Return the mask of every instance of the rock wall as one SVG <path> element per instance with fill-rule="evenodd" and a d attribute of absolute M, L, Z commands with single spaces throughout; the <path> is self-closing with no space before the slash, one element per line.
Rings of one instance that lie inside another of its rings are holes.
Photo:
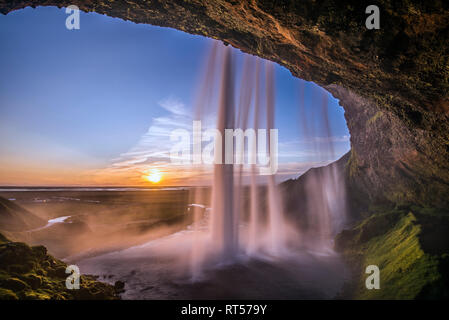
<path fill-rule="evenodd" d="M 447 139 L 438 140 L 433 131 L 411 126 L 404 125 L 402 119 L 395 113 L 376 104 L 371 101 L 337 85 L 330 85 L 325 88 L 340 99 L 340 103 L 345 109 L 345 116 L 351 136 L 351 154 L 346 167 L 347 183 L 352 204 L 356 206 L 366 206 L 370 203 L 383 204 L 393 203 L 399 205 L 416 204 L 422 206 L 428 206 L 444 208 L 449 208 L 449 191 L 448 187 L 449 175 L 449 164 L 447 156 Z"/>
<path fill-rule="evenodd" d="M 306 0 L 299 1 L 289 0 L 163 0 L 141 1 L 117 0 L 95 2 L 90 0 L 0 0 L 0 12 L 4 14 L 27 6 L 52 5 L 60 7 L 75 4 L 85 11 L 92 11 L 136 22 L 175 28 L 187 32 L 222 40 L 243 51 L 272 60 L 286 67 L 296 76 L 328 88 L 341 102 L 346 111 L 352 146 L 351 160 L 348 166 L 353 189 L 361 192 L 360 199 L 367 199 L 448 207 L 449 183 L 449 69 L 448 65 L 449 39 L 449 2 L 445 1 L 385 0 L 375 1 L 380 9 L 381 25 L 379 30 L 367 30 L 365 26 L 365 9 L 372 1 Z"/>

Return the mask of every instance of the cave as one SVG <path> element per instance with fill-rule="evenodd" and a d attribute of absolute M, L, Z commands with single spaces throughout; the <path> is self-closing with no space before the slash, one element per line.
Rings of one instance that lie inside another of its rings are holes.
<path fill-rule="evenodd" d="M 329 91 L 338 99 L 345 110 L 345 115 L 351 136 L 351 153 L 346 167 L 350 190 L 358 190 L 353 203 L 358 207 L 366 207 L 373 201 L 394 205 L 416 205 L 447 208 L 449 204 L 449 132 L 448 119 L 449 113 L 447 55 L 448 21 L 448 5 L 440 2 L 430 3 L 383 1 L 380 6 L 381 26 L 379 30 L 368 30 L 365 26 L 365 2 L 351 1 L 344 7 L 336 1 L 218 1 L 207 2 L 175 0 L 132 3 L 125 1 L 98 2 L 84 1 L 0 1 L 0 10 L 3 14 L 29 6 L 52 6 L 63 7 L 74 4 L 86 12 L 94 12 L 135 22 L 167 27 L 220 40 L 245 52 L 276 62 L 290 70 L 294 76 L 316 83 Z"/>
<path fill-rule="evenodd" d="M 354 222 L 367 218 L 368 223 L 357 228 L 344 231 L 336 237 L 336 247 L 343 251 L 346 246 L 355 246 L 382 234 L 378 231 L 395 227 L 400 223 L 408 223 L 412 227 L 418 222 L 424 231 L 420 240 L 425 252 L 440 255 L 447 251 L 445 231 L 448 223 L 443 219 L 425 213 L 433 210 L 447 214 L 449 207 L 449 73 L 448 65 L 449 5 L 443 2 L 423 3 L 416 1 L 380 1 L 380 29 L 367 30 L 365 9 L 370 3 L 363 1 L 347 1 L 345 5 L 332 0 L 326 1 L 216 0 L 207 2 L 175 0 L 142 2 L 131 2 L 122 0 L 98 2 L 86 1 L 0 1 L 0 12 L 4 14 L 27 7 L 48 6 L 64 7 L 75 4 L 84 12 L 94 12 L 134 22 L 178 29 L 185 32 L 219 40 L 246 53 L 273 61 L 286 68 L 296 77 L 313 82 L 324 88 L 340 101 L 351 137 L 351 151 L 334 164 L 344 173 L 350 204 L 350 213 Z M 413 298 L 428 297 L 435 293 L 436 288 L 426 284 Z M 380 207 L 392 213 L 374 218 L 370 216 Z M 447 284 L 442 288 L 438 283 L 438 294 L 447 297 Z M 289 183 L 293 189 L 302 182 L 298 179 Z M 409 212 L 416 210 L 420 212 L 412 218 Z M 441 260 L 440 265 L 448 265 L 446 258 Z M 432 232 L 441 236 L 439 240 L 432 236 Z"/>

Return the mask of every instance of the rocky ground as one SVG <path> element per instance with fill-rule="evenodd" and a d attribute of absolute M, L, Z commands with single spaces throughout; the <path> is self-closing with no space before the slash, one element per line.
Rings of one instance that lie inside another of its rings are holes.
<path fill-rule="evenodd" d="M 82 300 L 91 300 L 95 299 L 108 300 L 112 300 L 119 299 L 119 293 L 123 292 L 124 283 L 117 282 L 114 286 L 97 281 L 94 277 L 86 275 L 81 275 L 80 280 L 80 289 L 76 290 L 68 290 L 66 287 L 66 278 L 70 275 L 65 273 L 67 265 L 63 262 L 56 259 L 47 253 L 47 249 L 42 246 L 35 246 L 31 247 L 24 243 L 10 241 L 0 234 L 0 300 L 14 300 L 21 299 L 44 300 L 54 299 L 61 300 L 69 300 L 73 299 Z"/>

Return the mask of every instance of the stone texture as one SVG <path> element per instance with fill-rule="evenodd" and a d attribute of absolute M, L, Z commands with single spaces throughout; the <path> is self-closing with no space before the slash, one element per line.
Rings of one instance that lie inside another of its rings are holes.
<path fill-rule="evenodd" d="M 443 139 L 438 141 L 433 131 L 404 125 L 398 115 L 348 90 L 336 85 L 330 85 L 325 88 L 340 98 L 340 103 L 345 109 L 345 115 L 348 127 L 351 133 L 351 154 L 346 167 L 347 181 L 351 202 L 354 208 L 373 203 L 377 205 L 392 203 L 399 205 L 415 204 L 423 206 L 442 207 L 448 207 L 448 198 L 449 164 L 446 152 L 447 140 Z"/>
<path fill-rule="evenodd" d="M 66 280 L 68 276 L 66 272 L 67 264 L 55 258 L 47 253 L 47 249 L 42 246 L 35 246 L 31 247 L 24 243 L 20 242 L 11 242 L 0 234 L 0 300 L 11 299 L 38 300 L 48 300 L 52 299 L 59 300 L 115 300 L 119 299 L 119 292 L 115 289 L 120 289 L 120 294 L 124 289 L 124 283 L 117 288 L 108 284 L 96 281 L 95 277 L 88 275 L 80 275 L 80 288 L 71 290 L 67 289 L 66 284 Z"/>
<path fill-rule="evenodd" d="M 28 6 L 49 5 L 64 6 L 75 4 L 85 11 L 92 11 L 136 22 L 175 28 L 187 32 L 222 40 L 243 51 L 272 60 L 288 68 L 296 76 L 316 83 L 327 88 L 338 98 L 345 109 L 351 135 L 352 151 L 349 165 L 351 186 L 363 193 L 360 198 L 395 202 L 448 207 L 449 189 L 449 69 L 448 65 L 449 23 L 449 2 L 440 0 L 423 2 L 410 0 L 394 1 L 390 0 L 376 1 L 381 11 L 381 30 L 366 30 L 365 25 L 367 1 L 307 0 L 297 1 L 275 0 L 164 0 L 140 1 L 120 0 L 95 2 L 90 0 L 28 0 L 0 0 L 0 12 L 4 14 Z"/>

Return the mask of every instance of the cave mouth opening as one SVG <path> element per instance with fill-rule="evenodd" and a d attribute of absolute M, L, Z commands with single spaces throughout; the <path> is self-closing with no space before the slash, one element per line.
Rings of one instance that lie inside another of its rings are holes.
<path fill-rule="evenodd" d="M 4 185 L 50 186 L 120 186 L 153 189 L 154 185 L 170 187 L 213 186 L 211 198 L 208 188 L 198 199 L 196 189 L 188 195 L 189 209 L 193 211 L 203 210 L 190 226 L 200 229 L 208 208 L 226 217 L 231 210 L 217 209 L 216 203 L 228 204 L 237 202 L 234 189 L 228 192 L 229 199 L 222 195 L 229 185 L 229 176 L 225 172 L 217 179 L 217 167 L 194 168 L 187 166 L 172 166 L 169 158 L 172 132 L 179 129 L 190 130 L 197 111 L 196 102 L 201 93 L 201 83 L 209 84 L 204 76 L 209 70 L 206 55 L 217 41 L 168 29 L 132 23 L 92 13 L 82 13 L 80 30 L 68 30 L 64 22 L 67 15 L 63 9 L 45 7 L 36 9 L 27 8 L 0 18 L 1 29 L 9 32 L 1 35 L 6 45 L 0 56 L 6 76 L 2 94 L 5 98 L 2 121 L 15 124 L 4 126 L 2 143 L 9 152 L 3 171 L 10 171 L 0 183 Z M 344 222 L 343 180 L 334 167 L 311 172 L 306 179 L 308 203 L 299 224 L 300 233 L 289 229 L 290 222 L 282 208 L 279 183 L 298 176 L 311 168 L 324 166 L 343 156 L 349 149 L 349 134 L 342 109 L 331 95 L 318 85 L 295 78 L 286 69 L 271 62 L 253 58 L 266 68 L 260 78 L 260 95 L 266 114 L 259 128 L 279 130 L 279 168 L 275 177 L 267 183 L 256 181 L 254 188 L 258 194 L 262 184 L 267 199 L 260 217 L 253 223 L 249 210 L 245 211 L 249 231 L 232 258 L 244 263 L 251 272 L 247 275 L 250 283 L 263 282 L 264 276 L 255 272 L 260 266 L 272 271 L 273 281 L 287 281 L 283 274 L 286 267 L 290 272 L 299 266 L 309 267 L 317 263 L 308 257 L 311 251 L 325 257 L 316 266 L 320 271 L 293 279 L 296 286 L 305 278 L 313 277 L 321 284 L 329 262 L 335 265 L 336 274 L 340 274 L 342 265 L 331 249 L 332 239 Z M 202 279 L 203 271 L 209 272 L 210 263 L 221 266 L 228 262 L 228 252 L 217 259 L 216 249 L 211 260 L 202 250 L 210 240 L 195 240 L 195 236 L 189 235 L 175 243 L 163 242 L 155 252 L 147 247 L 110 256 L 117 258 L 115 273 L 124 277 L 130 261 L 138 255 L 161 256 L 184 248 L 191 254 L 179 253 L 193 276 Z M 209 93 L 216 88 L 225 87 L 224 92 L 237 92 L 226 99 L 236 106 L 245 86 L 245 60 L 249 57 L 235 48 L 226 47 L 233 57 L 233 78 L 223 76 L 216 86 L 209 86 L 206 91 L 212 104 L 220 91 Z M 235 243 L 227 236 L 231 231 L 240 235 L 240 226 L 221 219 L 215 227 L 219 239 L 211 242 Z M 97 274 L 109 268 L 111 260 L 102 258 L 81 260 L 82 269 Z M 205 124 L 214 127 L 220 122 L 219 109 L 209 108 L 212 112 L 200 112 Z M 126 212 L 126 219 L 118 214 L 119 221 L 128 225 L 143 223 L 134 212 Z M 133 229 L 124 246 L 137 242 L 141 244 L 144 237 Z M 99 239 L 90 234 L 77 244 L 81 247 L 89 247 Z M 253 287 L 251 295 L 268 294 L 272 288 L 264 285 Z M 221 274 L 210 281 L 230 282 L 237 274 Z M 76 217 L 98 231 L 97 218 Z M 276 296 L 294 297 L 294 287 L 278 291 Z M 123 241 L 122 236 L 107 237 L 108 246 Z M 78 192 L 76 198 L 60 197 L 58 201 L 83 201 Z M 66 216 L 56 226 L 73 223 L 73 216 Z M 253 230 L 254 245 L 251 241 L 251 225 L 268 236 L 263 236 Z M 331 293 L 338 289 L 333 281 L 325 286 Z M 301 250 L 292 258 L 291 247 L 297 250 L 299 238 Z M 282 268 L 272 263 L 282 255 Z M 257 104 L 254 99 L 255 110 L 247 112 L 256 119 Z M 155 206 L 161 210 L 167 210 L 166 203 Z M 250 176 L 241 186 L 252 185 Z M 136 291 L 131 291 L 130 297 L 140 297 Z M 66 255 L 83 253 L 81 248 Z M 216 239 L 212 217 L 212 239 Z M 183 294 L 192 295 L 187 286 Z M 213 192 L 217 185 L 221 186 L 218 193 Z M 44 203 L 49 199 L 34 198 Z M 270 96 L 273 105 L 269 114 Z M 89 198 L 90 203 L 100 200 Z M 142 268 L 155 266 L 138 265 Z M 170 207 L 168 211 L 180 209 Z"/>
<path fill-rule="evenodd" d="M 184 236 L 189 231 L 167 228 L 172 238 L 162 238 L 167 232 L 160 229 L 155 243 L 144 237 L 124 244 L 108 237 L 110 247 L 127 248 L 138 243 L 148 244 L 120 254 L 78 260 L 83 272 L 102 275 L 100 279 L 108 282 L 111 275 L 126 282 L 127 291 L 123 298 L 289 298 L 332 298 L 342 287 L 339 276 L 343 274 L 337 256 L 316 250 L 333 229 L 329 227 L 329 216 L 340 213 L 328 209 L 335 201 L 335 183 L 322 183 L 320 179 L 334 181 L 332 169 L 345 166 L 353 222 L 364 221 L 351 231 L 334 238 L 338 250 L 345 250 L 357 241 L 361 225 L 369 226 L 385 218 L 384 213 L 394 208 L 389 215 L 399 217 L 403 209 L 407 221 L 416 213 L 417 221 L 412 218 L 415 228 L 422 224 L 420 215 L 440 224 L 435 214 L 448 208 L 447 127 L 447 109 L 443 104 L 446 85 L 441 62 L 447 50 L 447 10 L 439 4 L 428 6 L 409 4 L 388 11 L 387 27 L 377 31 L 364 29 L 364 5 L 328 7 L 314 2 L 298 2 L 289 6 L 276 6 L 272 2 L 210 1 L 206 2 L 152 1 L 139 4 L 118 0 L 110 2 L 77 1 L 83 11 L 94 11 L 128 20 L 170 27 L 217 39 L 285 66 L 300 78 L 315 81 L 341 100 L 351 135 L 351 153 L 324 169 L 314 168 L 294 179 L 309 168 L 328 163 L 343 154 L 335 143 L 349 147 L 349 133 L 336 134 L 340 127 L 331 113 L 339 109 L 336 101 L 314 84 L 295 79 L 296 83 L 282 82 L 282 74 L 291 75 L 284 69 L 275 65 L 277 93 L 276 126 L 297 140 L 283 141 L 286 175 L 279 180 L 292 197 L 286 199 L 289 214 L 302 213 L 297 222 L 302 235 L 296 243 L 303 246 L 310 230 L 321 236 L 306 247 L 296 261 L 284 260 L 284 266 L 277 265 L 267 256 L 211 271 L 209 281 L 192 283 L 177 275 L 172 265 L 154 265 L 141 257 L 155 254 L 166 259 L 152 244 L 170 249 L 182 256 L 194 240 Z M 50 28 L 58 28 L 65 24 L 66 14 L 60 10 L 60 19 L 46 19 L 40 7 L 36 12 L 44 19 L 20 18 L 34 39 L 25 38 L 19 28 L 4 28 L 6 20 L 0 17 L 0 36 L 8 48 L 0 54 L 3 62 L 0 91 L 2 102 L 0 122 L 1 180 L 20 185 L 50 185 L 71 181 L 80 185 L 91 183 L 116 185 L 124 179 L 132 185 L 152 183 L 151 187 L 183 181 L 190 173 L 182 169 L 171 176 L 159 168 L 134 175 L 135 180 L 129 179 L 129 172 L 115 168 L 140 163 L 149 140 L 158 142 L 156 149 L 168 146 L 162 138 L 169 124 L 180 126 L 192 111 L 195 99 L 196 72 L 201 69 L 209 40 L 172 31 L 175 44 L 170 50 L 158 52 L 147 46 L 148 34 L 139 39 L 134 29 L 124 37 L 116 36 L 128 22 L 118 22 L 113 31 L 107 33 L 109 17 L 99 23 L 85 18 L 90 14 L 82 14 L 81 29 L 86 26 L 103 29 L 102 37 L 90 39 L 76 32 L 60 34 L 51 40 L 38 34 L 42 22 Z M 80 215 L 64 216 L 56 209 L 46 218 L 56 236 L 59 226 L 72 230 L 72 243 L 59 243 L 59 249 L 48 243 L 49 251 L 63 258 L 77 253 L 87 244 L 75 234 L 88 225 L 96 233 L 101 226 L 96 221 L 109 222 L 120 216 L 111 210 L 87 220 Z M 181 187 L 157 191 L 175 192 L 177 197 L 167 197 L 174 203 L 144 208 L 140 213 L 133 207 L 132 224 L 118 219 L 127 228 L 108 230 L 110 234 L 124 234 L 158 210 L 177 212 L 180 203 L 191 199 Z M 53 204 L 47 188 L 44 194 L 32 187 L 33 197 L 3 190 L 0 186 L 0 201 L 4 204 L 5 197 L 40 215 L 45 215 L 40 206 Z M 59 198 L 63 206 L 79 202 L 98 205 L 107 198 L 91 193 L 89 199 L 80 194 L 88 188 L 78 188 L 76 193 Z M 426 296 L 428 285 L 424 274 L 421 288 L 415 285 L 412 290 L 396 290 L 394 280 L 387 295 L 393 298 Z M 28 5 L 29 1 L 2 3 L 0 12 L 18 17 L 24 11 L 10 12 Z M 375 248 L 365 248 L 368 255 L 345 256 L 346 261 L 361 263 L 377 249 L 384 250 L 385 243 Z M 183 45 L 186 36 L 206 41 L 202 53 L 195 52 L 193 43 Z M 38 95 L 44 91 L 61 97 L 57 102 L 45 101 Z M 45 60 L 51 60 L 67 67 L 57 75 Z M 209 206 L 190 202 L 190 212 L 209 211 Z M 51 44 L 69 36 L 72 43 L 62 42 L 65 48 L 53 51 Z M 74 108 L 48 108 L 64 99 L 72 103 Z M 152 40 L 155 49 L 172 41 L 170 37 Z M 39 76 L 17 72 L 26 64 L 31 69 L 35 67 Z M 91 92 L 79 85 L 84 82 L 83 74 L 92 79 Z M 33 41 L 49 47 L 45 52 L 28 45 Z M 306 116 L 322 109 L 326 104 L 331 109 L 316 116 Z M 403 40 L 404 32 L 410 45 L 398 46 L 398 37 Z M 367 298 L 365 293 L 345 292 L 352 297 Z M 40 242 L 40 238 L 31 232 L 27 241 Z M 134 196 L 134 204 L 150 197 L 149 193 L 142 197 Z M 96 237 L 88 246 L 104 242 L 105 238 Z M 307 216 L 309 211 L 328 212 L 323 215 Z M 18 36 L 15 43 L 9 38 L 11 29 Z M 102 41 L 114 40 L 117 45 L 107 47 Z M 161 88 L 149 83 L 151 79 L 166 85 Z M 139 25 L 143 34 L 154 27 Z M 180 50 L 184 59 L 170 59 Z M 14 88 L 24 88 L 20 95 L 13 96 Z M 367 241 L 377 244 L 379 238 L 368 236 Z M 131 54 L 123 54 L 125 47 L 135 48 Z M 61 80 L 56 90 L 51 78 Z M 120 178 L 116 180 L 104 180 L 105 175 Z M 162 160 L 161 154 L 151 153 L 152 157 Z M 403 273 L 393 279 L 403 282 Z M 14 46 L 22 50 L 14 57 Z M 53 1 L 32 1 L 46 5 Z M 408 243 L 401 243 L 402 248 L 408 249 Z M 281 93 L 290 86 L 287 96 Z M 410 270 L 417 275 L 423 270 Z M 171 61 L 166 65 L 160 57 Z M 56 116 L 58 127 L 51 119 Z M 163 88 L 175 88 L 171 93 Z"/>
<path fill-rule="evenodd" d="M 1 17 L 2 39 L 5 44 L 0 56 L 3 70 L 3 122 L 10 122 L 3 128 L 9 128 L 14 121 L 28 129 L 18 133 L 12 129 L 6 129 L 3 135 L 3 144 L 19 146 L 13 155 L 33 159 L 40 164 L 48 179 L 39 179 L 29 170 L 29 179 L 20 179 L 25 184 L 53 184 L 58 175 L 50 164 L 37 154 L 58 152 L 61 167 L 90 161 L 88 168 L 105 166 L 114 159 L 128 153 L 133 149 L 166 149 L 170 142 L 160 136 L 158 130 L 168 131 L 189 126 L 194 115 L 199 89 L 198 84 L 204 72 L 206 55 L 214 40 L 200 36 L 196 36 L 172 29 L 134 23 L 93 13 L 80 12 L 80 30 L 68 30 L 65 23 L 68 16 L 64 9 L 53 7 L 40 7 L 33 9 L 28 7 Z M 310 168 L 321 166 L 338 159 L 350 150 L 349 133 L 344 116 L 344 110 L 338 104 L 338 100 L 318 85 L 295 78 L 285 68 L 273 63 L 275 70 L 275 127 L 279 129 L 279 182 L 302 174 Z M 245 54 L 236 49 L 232 49 L 235 56 L 236 88 L 240 85 Z M 140 185 L 146 183 L 142 167 L 138 175 L 134 175 L 129 184 Z M 77 184 L 88 183 L 80 180 L 79 171 L 66 175 L 65 179 L 77 178 Z M 26 146 L 26 140 L 34 141 L 43 148 L 37 150 Z M 164 184 L 178 184 L 176 177 L 165 177 Z M 123 176 L 121 181 L 103 180 L 104 184 L 123 184 Z M 4 184 L 20 183 L 12 177 Z M 155 161 L 162 160 L 156 154 Z M 152 135 L 154 142 L 148 143 Z M 11 164 L 18 163 L 11 159 Z"/>

